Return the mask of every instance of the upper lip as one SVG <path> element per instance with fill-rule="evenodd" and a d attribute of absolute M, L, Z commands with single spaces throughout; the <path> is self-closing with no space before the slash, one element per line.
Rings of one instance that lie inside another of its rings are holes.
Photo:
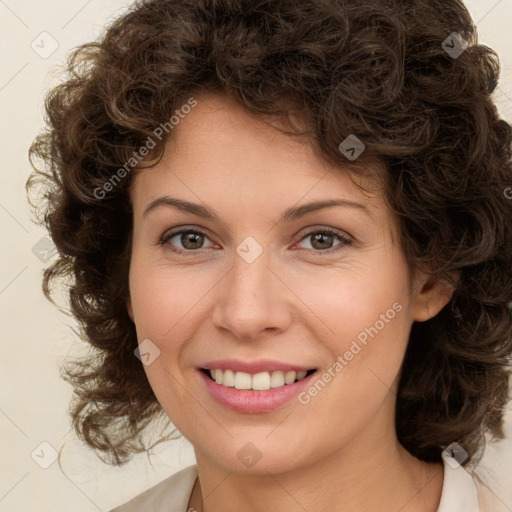
<path fill-rule="evenodd" d="M 309 367 L 272 360 L 265 359 L 254 361 L 245 361 L 237 359 L 224 359 L 220 360 L 209 361 L 201 365 L 200 368 L 210 370 L 216 369 L 227 370 L 231 370 L 236 373 L 237 371 L 252 374 L 269 371 L 270 372 L 279 370 L 288 371 L 296 371 L 296 372 L 312 370 L 314 368 L 310 366 Z"/>

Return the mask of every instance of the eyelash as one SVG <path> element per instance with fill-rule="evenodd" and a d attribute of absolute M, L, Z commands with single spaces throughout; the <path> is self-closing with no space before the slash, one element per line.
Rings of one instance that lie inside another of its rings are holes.
<path fill-rule="evenodd" d="M 333 235 L 338 238 L 341 243 L 337 246 L 333 248 L 324 250 L 312 250 L 310 249 L 306 250 L 306 254 L 313 254 L 317 256 L 328 255 L 341 250 L 352 243 L 353 241 L 336 230 L 327 227 L 308 232 L 296 243 L 298 243 L 306 239 L 311 236 L 319 233 Z M 155 245 L 159 245 L 163 246 L 171 239 L 177 235 L 185 233 L 191 233 L 199 235 L 203 235 L 207 238 L 207 234 L 202 231 L 190 228 L 184 228 L 177 231 L 171 232 L 168 234 L 164 234 Z M 191 256 L 195 255 L 202 250 L 201 249 L 195 250 L 185 250 L 169 248 L 170 251 L 176 254 Z"/>

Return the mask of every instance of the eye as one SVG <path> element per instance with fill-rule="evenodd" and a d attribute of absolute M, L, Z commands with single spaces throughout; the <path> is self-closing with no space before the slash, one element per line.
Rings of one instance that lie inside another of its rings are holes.
<path fill-rule="evenodd" d="M 203 247 L 204 242 L 209 239 L 203 231 L 189 228 L 183 228 L 177 231 L 172 231 L 163 235 L 157 243 L 158 244 L 167 247 L 170 251 L 178 254 L 191 255 L 200 251 Z M 310 247 L 312 249 L 305 252 L 317 255 L 328 254 L 342 249 L 346 246 L 352 244 L 351 240 L 340 232 L 331 228 L 323 228 L 307 232 L 301 239 L 299 243 L 311 238 Z M 338 239 L 339 243 L 333 247 L 334 239 Z M 210 247 L 216 247 L 213 243 Z"/>
<path fill-rule="evenodd" d="M 313 250 L 306 251 L 310 253 L 320 254 L 325 253 L 331 253 L 342 249 L 346 246 L 351 244 L 351 240 L 340 232 L 331 228 L 323 228 L 308 232 L 305 236 L 301 238 L 300 242 L 310 239 L 311 241 L 309 244 Z M 332 249 L 335 238 L 339 240 L 339 243 Z"/>
<path fill-rule="evenodd" d="M 180 254 L 192 254 L 198 250 L 203 248 L 202 246 L 204 242 L 208 238 L 204 232 L 198 230 L 187 228 L 189 229 L 183 229 L 165 234 L 162 237 L 157 243 L 161 245 L 168 245 L 170 251 Z M 181 244 L 182 248 L 173 248 L 176 244 Z M 171 241 L 177 239 L 173 242 Z"/>

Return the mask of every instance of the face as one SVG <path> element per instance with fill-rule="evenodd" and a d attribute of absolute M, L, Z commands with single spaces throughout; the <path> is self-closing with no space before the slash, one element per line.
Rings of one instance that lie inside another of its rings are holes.
<path fill-rule="evenodd" d="M 307 143 L 294 140 L 267 125 L 221 95 L 197 96 L 198 104 L 175 126 L 161 163 L 136 175 L 130 190 L 134 214 L 133 242 L 129 279 L 130 288 L 129 311 L 140 341 L 150 355 L 144 368 L 155 395 L 172 422 L 194 446 L 197 457 L 232 471 L 260 473 L 297 469 L 337 453 L 359 449 L 358 456 L 375 449 L 394 427 L 394 390 L 413 321 L 422 321 L 434 315 L 450 297 L 437 300 L 435 283 L 409 275 L 407 263 L 398 242 L 397 224 L 379 188 L 366 195 L 352 182 L 346 170 L 326 164 Z M 303 205 L 331 200 L 339 204 L 321 208 L 300 209 Z M 214 382 L 203 369 L 224 370 L 212 372 L 221 383 Z M 195 208 L 179 208 L 177 201 L 197 204 Z M 236 389 L 250 385 L 260 389 Z"/>

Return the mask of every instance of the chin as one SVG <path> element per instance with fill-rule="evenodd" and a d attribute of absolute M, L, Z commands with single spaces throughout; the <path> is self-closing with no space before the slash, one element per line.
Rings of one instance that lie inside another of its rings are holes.
<path fill-rule="evenodd" d="M 222 468 L 228 472 L 251 475 L 279 474 L 289 472 L 314 463 L 314 460 L 307 460 L 307 454 L 314 452 L 313 447 L 304 447 L 304 435 L 301 442 L 297 444 L 288 443 L 277 437 L 273 440 L 268 438 L 275 434 L 268 434 L 272 430 L 265 427 L 259 436 L 243 435 L 230 437 L 225 447 L 217 443 L 218 450 L 211 451 L 216 442 L 208 441 L 203 452 L 200 446 L 193 443 L 199 465 L 203 457 L 208 458 L 210 462 Z M 321 458 L 317 454 L 316 458 Z"/>

